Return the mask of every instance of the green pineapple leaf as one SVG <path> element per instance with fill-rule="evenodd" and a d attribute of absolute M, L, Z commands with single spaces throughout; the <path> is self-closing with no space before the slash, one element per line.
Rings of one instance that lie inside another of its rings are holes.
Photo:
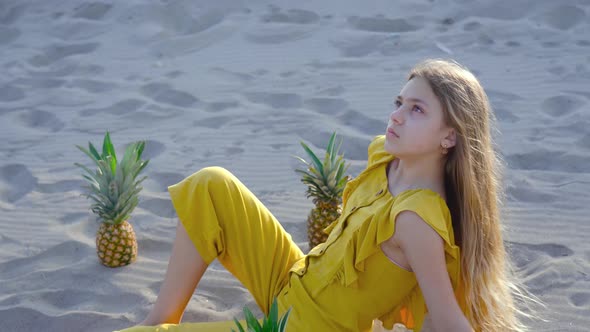
<path fill-rule="evenodd" d="M 312 197 L 321 201 L 331 201 L 335 199 L 340 199 L 343 190 L 349 178 L 345 173 L 348 169 L 349 165 L 347 165 L 342 154 L 340 154 L 340 149 L 342 144 L 342 140 L 337 138 L 336 132 L 333 132 L 330 137 L 323 160 L 323 163 L 312 150 L 305 143 L 301 142 L 301 145 L 304 149 L 307 155 L 311 158 L 311 162 L 308 162 L 304 159 L 300 157 L 295 157 L 307 166 L 306 170 L 297 169 L 294 171 L 301 175 L 301 181 L 308 186 L 307 193 L 307 198 Z"/>
<path fill-rule="evenodd" d="M 96 164 L 98 164 L 98 161 L 102 159 L 101 158 L 99 155 L 98 158 L 92 153 L 82 147 L 78 145 L 75 146 L 91 158 L 95 163 Z"/>
<path fill-rule="evenodd" d="M 290 307 L 284 315 L 283 315 L 279 321 L 278 326 L 278 332 L 282 332 L 286 330 L 287 321 L 289 317 L 291 310 L 291 308 Z"/>
<path fill-rule="evenodd" d="M 108 130 L 103 140 L 102 155 L 100 155 L 94 146 L 89 141 L 89 148 L 85 150 L 82 146 L 75 145 L 94 162 L 96 167 L 95 171 L 78 163 L 73 163 L 84 170 L 83 176 L 89 186 L 83 187 L 89 191 L 86 197 L 92 200 L 91 211 L 97 215 L 97 219 L 105 223 L 117 224 L 127 220 L 139 202 L 138 195 L 142 189 L 140 185 L 147 177 L 137 179 L 138 175 L 148 164 L 149 160 L 141 160 L 141 154 L 145 145 L 145 141 L 134 142 L 127 147 L 122 160 L 118 164 L 114 146 L 111 140 Z"/>
<path fill-rule="evenodd" d="M 89 150 L 92 154 L 96 160 L 97 160 L 101 159 L 100 155 L 93 145 L 89 142 Z"/>
<path fill-rule="evenodd" d="M 144 149 L 145 143 L 146 142 L 139 142 L 139 145 L 137 149 L 137 160 L 140 160 L 142 154 Z"/>
<path fill-rule="evenodd" d="M 239 331 L 240 332 L 245 332 L 245 331 L 239 321 L 235 318 L 234 317 L 234 321 L 238 327 Z M 236 332 L 233 328 L 232 331 L 232 332 Z"/>
<path fill-rule="evenodd" d="M 244 313 L 247 324 L 249 330 L 253 329 L 256 331 L 261 331 L 262 327 L 258 321 L 247 307 L 244 307 L 243 311 Z"/>
<path fill-rule="evenodd" d="M 279 319 L 278 316 L 278 304 L 275 297 L 272 304 L 267 317 L 266 315 L 262 320 L 262 326 L 260 323 L 254 316 L 250 310 L 245 306 L 243 310 L 245 316 L 246 328 L 245 330 L 238 320 L 234 317 L 234 323 L 238 326 L 239 332 L 284 332 L 286 328 L 287 320 L 290 314 L 291 308 L 289 308 L 285 314 Z M 236 332 L 233 328 L 231 332 Z"/>
<path fill-rule="evenodd" d="M 265 331 L 269 330 L 272 331 L 274 330 L 273 327 L 277 327 L 278 321 L 277 322 L 278 310 L 278 305 L 275 300 L 273 302 L 270 309 L 269 314 L 263 326 L 265 327 Z"/>
<path fill-rule="evenodd" d="M 313 165 L 323 177 L 323 165 L 321 162 L 313 152 L 305 143 L 301 142 L 301 145 L 312 160 L 313 164 Z"/>

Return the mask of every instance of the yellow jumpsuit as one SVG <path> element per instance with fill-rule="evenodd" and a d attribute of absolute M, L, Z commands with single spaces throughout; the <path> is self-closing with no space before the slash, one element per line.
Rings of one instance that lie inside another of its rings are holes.
<path fill-rule="evenodd" d="M 208 264 L 216 258 L 249 289 L 263 313 L 268 313 L 273 298 L 277 296 L 280 314 L 292 307 L 287 326 L 287 332 L 316 331 L 370 331 L 373 319 L 379 318 L 390 330 L 395 323 L 401 323 L 416 331 L 420 331 L 427 308 L 414 274 L 391 261 L 380 249 L 380 245 L 394 234 L 396 213 L 410 209 L 422 217 L 443 239 L 447 269 L 458 301 L 463 310 L 466 305 L 461 301 L 460 272 L 460 249 L 455 243 L 449 208 L 441 196 L 428 189 L 410 189 L 392 197 L 387 188 L 386 165 L 395 157 L 383 150 L 385 136 L 381 135 L 372 140 L 368 150 L 368 164 L 365 170 L 347 184 L 343 194 L 343 212 L 340 218 L 325 230 L 330 233 L 327 242 L 316 246 L 305 256 L 264 205 L 232 174 L 219 167 L 204 168 L 169 188 L 172 201 L 179 217 L 198 251 Z M 127 332 L 168 331 L 229 331 L 236 325 L 231 322 L 169 324 L 153 327 L 138 327 L 123 330 Z"/>

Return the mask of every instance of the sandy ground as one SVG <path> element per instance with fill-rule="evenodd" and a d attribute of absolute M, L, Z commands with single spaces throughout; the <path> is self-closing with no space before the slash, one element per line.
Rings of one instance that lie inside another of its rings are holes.
<path fill-rule="evenodd" d="M 293 170 L 300 164 L 291 156 L 304 154 L 298 142 L 302 139 L 316 148 L 324 147 L 331 132 L 337 130 L 344 139 L 343 148 L 354 176 L 366 165 L 366 147 L 373 136 L 384 133 L 387 118 L 409 68 L 422 59 L 432 57 L 454 58 L 473 70 L 485 86 L 499 120 L 498 146 L 507 164 L 505 221 L 507 245 L 530 290 L 548 304 L 541 314 L 552 322 L 529 322 L 534 331 L 587 331 L 590 325 L 590 202 L 588 195 L 590 175 L 590 1 L 505 1 L 436 0 L 364 1 L 203 1 L 1 1 L 0 6 L 0 331 L 107 331 L 133 325 L 145 317 L 162 283 L 177 220 L 165 188 L 207 165 L 223 165 L 239 177 L 270 209 L 306 252 L 305 220 L 312 203 L 304 197 L 305 188 Z M 147 140 L 145 156 L 151 159 L 140 204 L 130 220 L 138 235 L 140 257 L 134 265 L 114 270 L 99 265 L 93 244 L 97 227 L 81 188 L 84 183 L 75 162 L 91 163 L 74 145 L 100 142 L 107 129 L 119 151 L 132 140 Z M 227 320 L 240 315 L 243 305 L 256 309 L 252 298 L 236 279 L 215 262 L 207 272 L 187 308 L 185 321 Z"/>

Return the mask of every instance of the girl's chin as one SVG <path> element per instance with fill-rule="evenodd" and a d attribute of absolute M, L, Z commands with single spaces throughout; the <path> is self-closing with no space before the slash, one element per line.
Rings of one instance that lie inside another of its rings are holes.
<path fill-rule="evenodd" d="M 395 154 L 395 149 L 386 141 L 384 145 L 384 150 L 390 154 Z"/>

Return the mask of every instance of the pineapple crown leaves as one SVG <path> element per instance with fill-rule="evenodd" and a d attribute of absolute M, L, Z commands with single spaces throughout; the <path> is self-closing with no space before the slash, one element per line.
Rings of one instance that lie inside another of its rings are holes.
<path fill-rule="evenodd" d="M 285 314 L 279 319 L 278 316 L 278 305 L 275 298 L 271 306 L 270 311 L 268 316 L 262 319 L 262 326 L 260 323 L 255 317 L 250 310 L 245 306 L 243 310 L 246 321 L 246 331 L 238 320 L 234 317 L 234 321 L 238 328 L 238 332 L 284 332 L 286 328 L 287 321 L 291 311 L 290 307 Z M 231 332 L 236 332 L 233 328 Z"/>
<path fill-rule="evenodd" d="M 331 136 L 327 146 L 323 163 L 317 156 L 304 142 L 300 143 L 312 162 L 308 162 L 301 157 L 295 156 L 307 166 L 307 170 L 303 170 L 297 169 L 296 172 L 302 175 L 301 181 L 308 186 L 307 193 L 307 197 L 315 197 L 324 200 L 328 200 L 339 199 L 345 186 L 350 177 L 344 175 L 349 166 L 345 163 L 343 155 L 339 153 L 342 142 L 341 139 L 337 144 L 335 131 Z"/>
<path fill-rule="evenodd" d="M 111 141 L 108 131 L 103 141 L 102 156 L 89 141 L 89 149 L 77 145 L 78 148 L 92 159 L 97 167 L 94 172 L 87 167 L 78 163 L 73 163 L 81 168 L 87 173 L 82 175 L 89 184 L 85 187 L 89 192 L 86 196 L 94 201 L 90 209 L 104 222 L 117 224 L 128 219 L 131 213 L 138 203 L 138 193 L 143 189 L 140 185 L 147 177 L 136 180 L 137 176 L 148 165 L 149 161 L 140 160 L 146 143 L 141 141 L 130 144 L 126 149 L 122 160 L 118 166 L 114 147 Z"/>

